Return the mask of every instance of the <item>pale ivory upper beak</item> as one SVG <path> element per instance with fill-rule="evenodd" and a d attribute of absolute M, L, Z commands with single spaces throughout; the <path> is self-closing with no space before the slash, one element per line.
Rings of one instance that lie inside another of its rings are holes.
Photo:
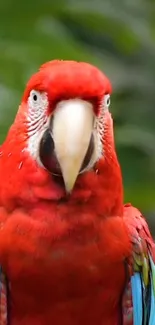
<path fill-rule="evenodd" d="M 93 128 L 94 117 L 93 108 L 92 104 L 86 101 L 79 99 L 72 99 L 59 102 L 54 113 L 52 129 L 54 143 L 55 145 L 55 151 L 58 161 L 60 165 L 62 174 L 67 192 L 71 192 L 73 188 L 81 167 L 87 151 L 89 145 L 92 132 Z"/>

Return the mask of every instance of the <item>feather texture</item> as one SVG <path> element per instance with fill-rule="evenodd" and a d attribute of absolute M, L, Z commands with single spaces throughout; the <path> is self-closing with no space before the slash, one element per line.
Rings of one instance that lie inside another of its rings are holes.
<path fill-rule="evenodd" d="M 7 294 L 7 288 L 6 279 L 4 274 L 1 268 L 0 269 L 0 325 L 8 325 L 8 304 L 7 297 L 8 299 Z"/>
<path fill-rule="evenodd" d="M 155 323 L 155 263 L 153 261 L 151 256 L 149 256 L 151 272 L 150 285 L 151 285 L 150 300 L 150 312 L 149 325 L 154 325 Z"/>
<path fill-rule="evenodd" d="M 135 275 L 131 277 L 131 288 L 132 292 L 133 308 L 133 317 L 134 325 L 142 325 L 143 310 L 142 301 L 142 290 L 141 277 L 139 273 L 135 273 Z"/>
<path fill-rule="evenodd" d="M 155 264 L 154 260 L 155 246 L 149 232 L 148 227 L 145 220 L 141 215 L 139 211 L 130 205 L 125 205 L 125 221 L 129 230 L 133 247 L 133 254 L 132 258 L 128 262 L 128 270 L 130 274 L 128 283 L 127 287 L 129 291 L 127 296 L 126 289 L 123 297 L 123 325 L 155 325 Z M 130 304 L 129 302 L 127 306 L 127 300 L 130 300 Z M 124 316 L 128 314 L 128 318 Z"/>

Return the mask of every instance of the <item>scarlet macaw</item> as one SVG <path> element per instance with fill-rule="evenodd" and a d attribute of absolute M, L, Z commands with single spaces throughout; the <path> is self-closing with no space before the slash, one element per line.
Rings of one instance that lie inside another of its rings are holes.
<path fill-rule="evenodd" d="M 0 306 L 0 325 L 155 325 L 155 246 L 146 222 L 140 212 L 129 204 L 123 205 L 123 186 L 120 166 L 116 155 L 113 132 L 113 121 L 109 111 L 111 88 L 110 80 L 95 67 L 87 63 L 68 61 L 52 61 L 43 65 L 37 73 L 32 76 L 27 85 L 16 117 L 0 150 L 0 263 L 1 267 Z"/>

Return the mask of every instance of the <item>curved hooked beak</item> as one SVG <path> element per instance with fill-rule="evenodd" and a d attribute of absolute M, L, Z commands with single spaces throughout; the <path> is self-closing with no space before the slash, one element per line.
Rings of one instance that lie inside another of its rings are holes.
<path fill-rule="evenodd" d="M 93 129 L 94 117 L 93 108 L 92 104 L 86 101 L 78 99 L 71 100 L 67 100 L 63 101 L 58 104 L 53 117 L 52 129 L 52 133 L 55 147 L 55 153 L 60 166 L 65 185 L 66 191 L 71 192 L 73 188 L 79 173 L 87 152 L 89 146 L 92 133 Z"/>

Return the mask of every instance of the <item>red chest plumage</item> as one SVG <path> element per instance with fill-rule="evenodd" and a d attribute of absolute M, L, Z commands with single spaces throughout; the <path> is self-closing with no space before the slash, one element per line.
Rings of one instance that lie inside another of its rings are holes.
<path fill-rule="evenodd" d="M 0 256 L 10 281 L 11 287 L 10 291 L 11 305 L 11 325 L 25 325 L 29 324 L 38 325 L 60 325 L 80 325 L 84 324 L 93 325 L 107 324 L 112 325 L 115 321 L 119 319 L 119 309 L 121 296 L 125 280 L 125 271 L 124 264 L 125 258 L 130 254 L 130 245 L 126 231 L 121 217 L 102 218 L 93 211 L 84 211 L 81 206 L 74 211 L 72 207 L 66 212 L 63 206 L 52 211 L 52 219 L 49 212 L 42 214 L 43 209 L 37 209 L 33 211 L 31 218 L 20 211 L 15 211 L 14 215 L 6 221 L 3 230 L 3 234 L 0 239 Z M 7 235 L 7 243 L 5 232 Z"/>

